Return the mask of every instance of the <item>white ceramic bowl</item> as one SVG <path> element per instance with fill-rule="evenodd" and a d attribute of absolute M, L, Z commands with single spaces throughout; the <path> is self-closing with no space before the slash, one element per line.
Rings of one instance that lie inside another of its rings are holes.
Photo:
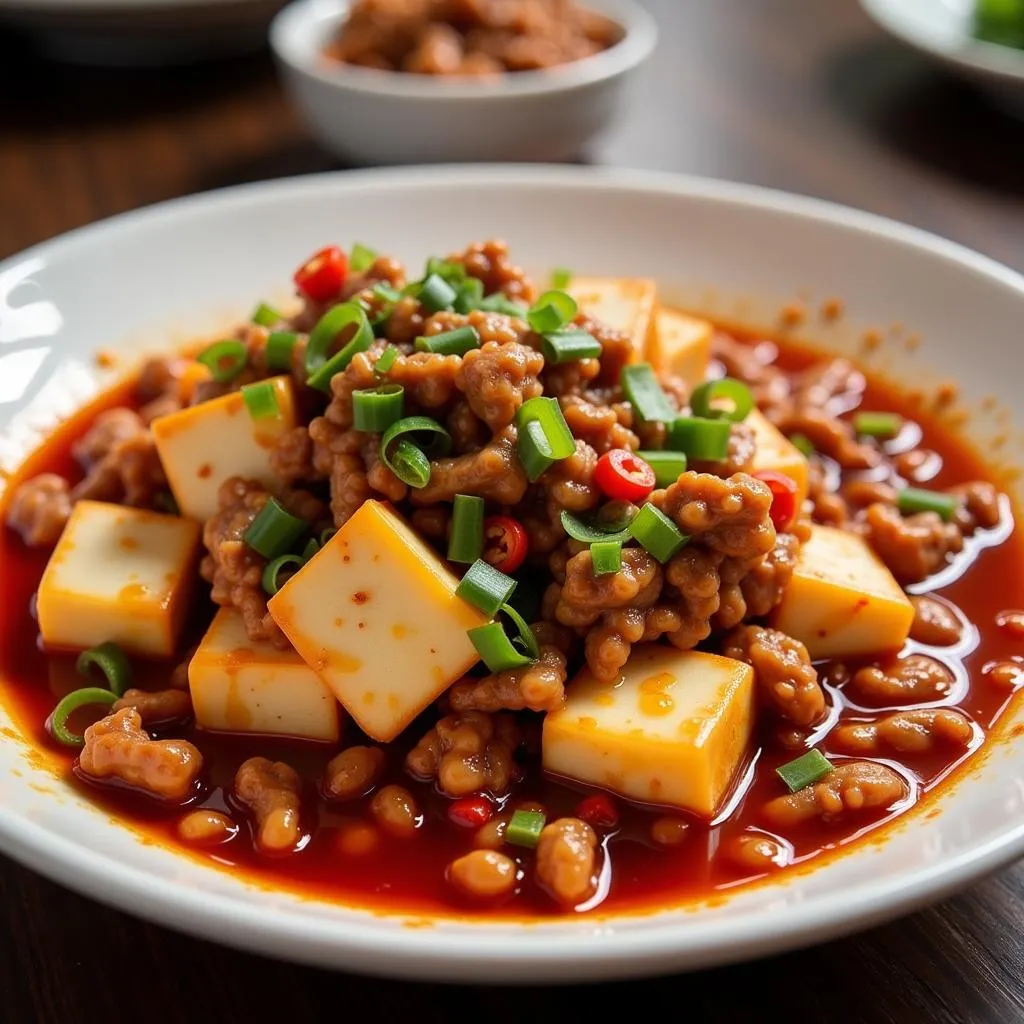
<path fill-rule="evenodd" d="M 657 33 L 653 18 L 634 0 L 586 0 L 587 5 L 616 21 L 625 30 L 623 40 L 602 53 L 549 70 L 509 74 L 490 82 L 386 72 L 339 64 L 324 57 L 322 51 L 346 16 L 350 0 L 299 0 L 283 10 L 272 23 L 270 37 L 286 86 L 321 143 L 345 161 L 357 164 L 393 164 L 450 161 L 554 161 L 578 157 L 586 143 L 606 127 L 621 106 L 628 79 L 654 48 Z"/>
<path fill-rule="evenodd" d="M 807 331 L 839 351 L 856 352 L 862 330 L 899 323 L 922 338 L 918 347 L 884 343 L 874 357 L 919 386 L 939 377 L 958 379 L 972 414 L 969 428 L 978 442 L 1001 430 L 1017 439 L 1004 455 L 1023 465 L 1019 389 L 1023 358 L 1017 341 L 1024 316 L 1024 278 L 980 256 L 916 230 L 848 209 L 744 186 L 625 171 L 506 167 L 345 173 L 259 185 L 182 200 L 82 230 L 0 263 L 0 469 L 15 464 L 47 428 L 95 391 L 102 379 L 91 355 L 114 345 L 131 354 L 220 328 L 264 297 L 274 302 L 298 260 L 328 241 L 366 240 L 415 264 L 491 234 L 505 235 L 517 259 L 538 272 L 561 264 L 581 272 L 651 275 L 681 304 L 755 325 L 775 322 L 781 304 L 799 297 L 810 310 L 835 295 L 845 300 L 847 316 L 828 327 L 813 317 Z M 45 762 L 8 731 L 11 723 L 0 705 L 0 849 L 74 889 L 170 926 L 275 956 L 352 970 L 437 979 L 558 981 L 606 979 L 722 963 L 825 939 L 921 906 L 1024 853 L 1024 743 L 992 742 L 928 814 L 813 870 L 794 870 L 770 884 L 735 891 L 716 905 L 697 904 L 644 915 L 604 917 L 598 912 L 528 924 L 440 918 L 431 923 L 314 901 L 285 891 L 272 891 L 148 843 L 49 774 Z M 1002 729 L 1024 720 L 1019 705 Z"/>

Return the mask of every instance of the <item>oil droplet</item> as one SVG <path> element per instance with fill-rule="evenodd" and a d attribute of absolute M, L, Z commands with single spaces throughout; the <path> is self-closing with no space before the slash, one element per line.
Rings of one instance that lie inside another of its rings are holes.
<path fill-rule="evenodd" d="M 610 693 L 601 693 L 595 696 L 594 701 L 595 705 L 606 707 L 614 704 L 614 696 Z"/>
<path fill-rule="evenodd" d="M 670 672 L 661 672 L 642 681 L 639 687 L 639 705 L 641 713 L 653 717 L 659 717 L 669 714 L 675 706 L 674 698 L 666 691 L 673 687 L 677 678 Z"/>

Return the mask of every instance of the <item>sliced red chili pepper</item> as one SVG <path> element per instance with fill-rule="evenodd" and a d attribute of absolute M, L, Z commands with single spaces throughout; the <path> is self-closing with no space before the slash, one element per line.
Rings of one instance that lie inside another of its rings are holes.
<path fill-rule="evenodd" d="M 594 478 L 597 485 L 606 496 L 614 500 L 638 502 L 646 498 L 656 486 L 656 476 L 654 470 L 648 463 L 633 453 L 625 449 L 613 449 L 600 456 L 595 469 Z"/>
<path fill-rule="evenodd" d="M 467 796 L 459 799 L 450 804 L 448 810 L 448 815 L 451 821 L 460 826 L 470 828 L 478 828 L 488 823 L 492 818 L 494 811 L 492 804 L 483 796 Z"/>
<path fill-rule="evenodd" d="M 348 269 L 348 257 L 338 246 L 328 246 L 318 252 L 296 271 L 293 279 L 300 293 L 308 299 L 319 302 L 326 302 L 337 297 L 347 277 Z"/>
<path fill-rule="evenodd" d="M 486 518 L 483 523 L 484 537 L 483 559 L 506 574 L 514 573 L 523 563 L 529 550 L 529 540 L 523 525 L 510 516 L 497 515 Z"/>
<path fill-rule="evenodd" d="M 595 828 L 609 830 L 614 829 L 619 823 L 619 813 L 612 799 L 604 794 L 595 794 L 582 800 L 577 807 L 575 815 Z"/>
<path fill-rule="evenodd" d="M 794 519 L 796 512 L 796 484 L 790 477 L 778 472 L 766 470 L 751 474 L 757 479 L 765 483 L 772 492 L 772 502 L 770 510 L 770 516 L 777 530 L 784 530 Z"/>

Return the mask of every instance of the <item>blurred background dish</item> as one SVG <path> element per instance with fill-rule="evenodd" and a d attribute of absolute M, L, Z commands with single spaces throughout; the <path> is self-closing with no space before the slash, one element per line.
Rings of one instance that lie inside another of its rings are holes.
<path fill-rule="evenodd" d="M 271 44 L 280 65 L 286 86 L 319 140 L 341 159 L 358 164 L 396 164 L 445 161 L 554 161 L 575 158 L 586 144 L 610 123 L 619 107 L 630 76 L 651 54 L 658 36 L 653 18 L 634 0 L 588 0 L 586 7 L 621 27 L 621 38 L 611 46 L 583 58 L 547 68 L 462 77 L 388 71 L 342 63 L 326 54 L 351 6 L 348 0 L 298 0 L 280 13 L 271 26 Z"/>

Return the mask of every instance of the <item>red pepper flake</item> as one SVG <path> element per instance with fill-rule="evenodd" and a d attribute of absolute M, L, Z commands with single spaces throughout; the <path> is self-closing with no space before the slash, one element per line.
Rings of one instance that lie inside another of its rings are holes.
<path fill-rule="evenodd" d="M 488 823 L 493 816 L 494 810 L 489 800 L 482 796 L 467 796 L 459 799 L 450 804 L 448 810 L 448 817 L 453 823 L 466 828 L 478 828 Z"/>

